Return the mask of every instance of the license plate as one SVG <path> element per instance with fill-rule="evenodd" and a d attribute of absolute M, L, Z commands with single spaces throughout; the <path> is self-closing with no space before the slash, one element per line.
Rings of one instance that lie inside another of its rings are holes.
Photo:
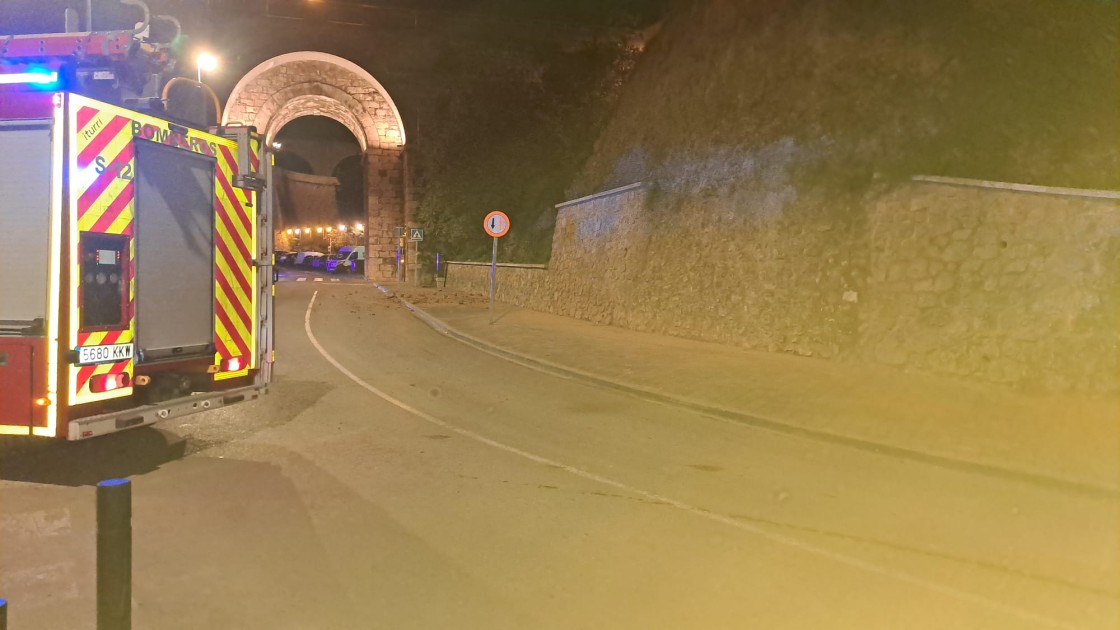
<path fill-rule="evenodd" d="M 133 358 L 133 344 L 121 344 L 81 347 L 78 348 L 79 364 L 84 365 L 125 361 Z"/>

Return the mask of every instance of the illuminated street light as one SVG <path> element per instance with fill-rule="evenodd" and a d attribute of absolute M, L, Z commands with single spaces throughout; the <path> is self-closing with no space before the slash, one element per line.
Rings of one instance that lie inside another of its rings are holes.
<path fill-rule="evenodd" d="M 355 225 L 355 230 L 359 231 L 359 232 L 364 230 L 364 228 L 363 224 L 359 224 L 361 223 Z"/>
<path fill-rule="evenodd" d="M 293 230 L 291 229 L 287 229 L 286 232 L 288 235 L 292 235 L 293 234 Z"/>
<path fill-rule="evenodd" d="M 218 63 L 217 57 L 210 53 L 206 52 L 201 52 L 196 55 L 197 73 L 198 71 L 197 79 L 201 84 L 203 71 L 210 72 L 214 71 L 217 67 Z"/>
<path fill-rule="evenodd" d="M 331 233 L 333 229 L 333 228 L 328 226 L 328 227 L 325 228 L 327 233 Z"/>
<path fill-rule="evenodd" d="M 301 229 L 295 229 L 295 233 L 296 235 L 300 235 L 302 231 Z M 292 230 L 289 230 L 289 234 L 291 231 Z"/>
<path fill-rule="evenodd" d="M 338 227 L 339 230 L 343 232 L 346 232 L 348 227 L 343 224 L 340 224 Z"/>
<path fill-rule="evenodd" d="M 323 234 L 324 230 L 322 227 L 318 227 L 317 230 L 317 232 L 321 234 L 322 232 Z"/>

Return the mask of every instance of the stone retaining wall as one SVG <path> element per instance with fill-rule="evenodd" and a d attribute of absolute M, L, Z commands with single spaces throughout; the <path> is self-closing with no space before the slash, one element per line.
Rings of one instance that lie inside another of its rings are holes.
<path fill-rule="evenodd" d="M 867 208 L 871 267 L 859 297 L 861 357 L 878 362 L 1023 386 L 1033 390 L 1117 391 L 1120 378 L 1117 348 L 1120 322 L 1120 200 L 916 182 L 882 196 Z"/>
<path fill-rule="evenodd" d="M 550 311 L 549 306 L 552 300 L 548 292 L 547 278 L 548 271 L 546 265 L 528 265 L 500 263 L 497 265 L 495 294 L 498 301 L 516 304 L 543 311 Z M 489 295 L 490 263 L 448 261 L 447 266 L 447 286 L 473 293 L 484 295 Z"/>
<path fill-rule="evenodd" d="M 276 206 L 276 248 L 281 249 L 294 249 L 301 246 L 305 250 L 315 241 L 315 237 L 299 239 L 287 234 L 287 229 L 333 225 L 338 223 L 338 212 L 336 200 L 338 182 L 336 178 L 286 171 L 277 169 L 274 180 L 276 184 L 274 191 Z"/>
<path fill-rule="evenodd" d="M 634 186 L 560 205 L 549 270 L 502 264 L 498 271 L 497 299 L 542 311 L 635 329 L 823 358 L 881 363 L 901 368 L 998 382 L 1034 391 L 1120 392 L 1118 333 L 1120 329 L 1120 199 L 999 188 L 915 181 L 881 189 L 855 201 L 802 199 L 781 213 L 734 221 L 711 210 L 705 199 L 669 197 Z M 489 267 L 449 264 L 448 287 L 486 293 Z"/>

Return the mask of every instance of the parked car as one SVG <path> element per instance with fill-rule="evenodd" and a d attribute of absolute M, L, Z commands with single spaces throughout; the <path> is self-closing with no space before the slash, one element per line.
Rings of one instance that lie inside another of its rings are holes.
<path fill-rule="evenodd" d="M 298 266 L 311 266 L 307 260 L 307 256 L 321 256 L 325 255 L 319 252 L 311 251 L 303 251 L 296 254 L 294 260 L 294 264 Z"/>
<path fill-rule="evenodd" d="M 347 246 L 341 248 L 338 252 L 327 261 L 326 270 L 332 273 L 363 273 L 364 269 L 366 248 L 363 246 Z"/>
<path fill-rule="evenodd" d="M 294 258 L 297 252 L 285 251 L 278 251 L 275 252 L 277 266 L 278 265 L 290 265 L 294 264 Z"/>
<path fill-rule="evenodd" d="M 326 255 L 321 253 L 310 253 L 303 259 L 301 267 L 302 266 L 309 269 L 322 268 L 325 266 L 323 261 L 326 259 Z"/>

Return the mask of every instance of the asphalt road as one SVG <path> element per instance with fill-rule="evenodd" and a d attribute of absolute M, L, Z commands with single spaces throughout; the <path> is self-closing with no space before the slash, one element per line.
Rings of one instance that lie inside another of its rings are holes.
<path fill-rule="evenodd" d="M 277 377 L 271 394 L 259 401 L 86 443 L 30 446 L 0 460 L 0 596 L 10 599 L 9 629 L 94 628 L 94 481 L 127 474 L 134 482 L 134 628 L 334 629 L 397 628 L 715 628 L 816 629 L 1116 628 L 1120 623 L 1120 507 L 1114 499 L 1068 493 L 761 430 L 676 409 L 528 369 L 443 338 L 369 285 L 298 273 L 280 284 Z"/>

